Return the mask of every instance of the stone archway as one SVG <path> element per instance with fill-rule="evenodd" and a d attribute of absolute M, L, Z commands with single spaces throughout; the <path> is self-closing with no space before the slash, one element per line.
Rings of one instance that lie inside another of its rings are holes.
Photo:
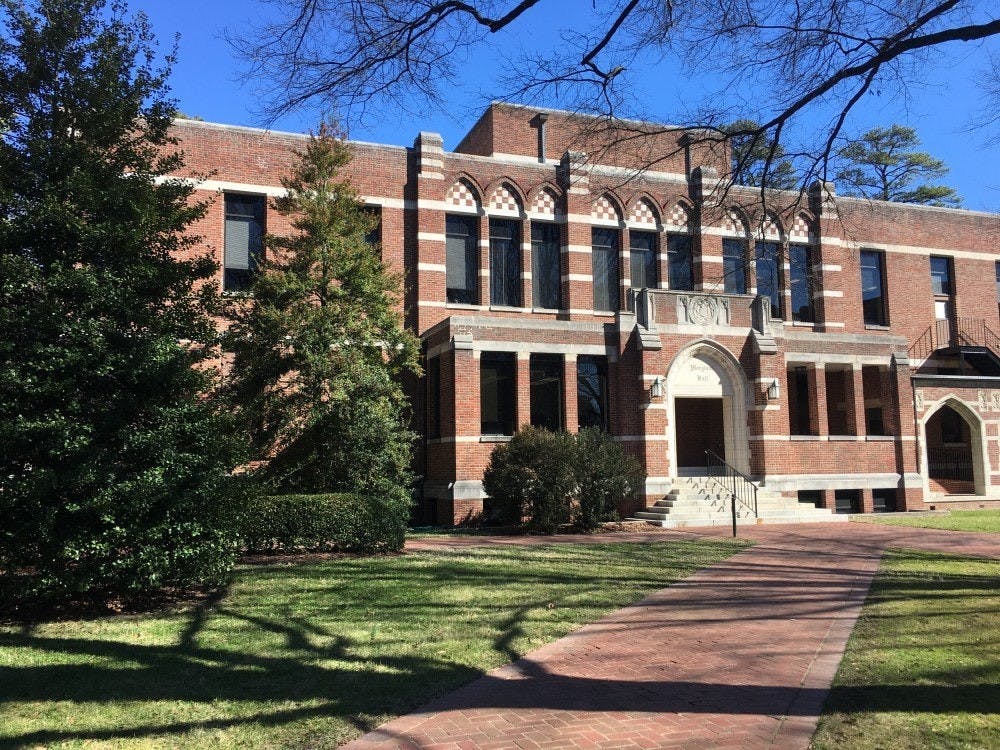
<path fill-rule="evenodd" d="M 955 396 L 948 396 L 927 411 L 920 422 L 920 447 L 921 471 L 925 494 L 928 498 L 935 489 L 937 494 L 965 494 L 962 490 L 963 479 L 975 495 L 986 495 L 990 472 L 986 450 L 985 432 L 982 420 L 977 412 Z M 957 419 L 962 420 L 956 427 L 948 428 L 944 425 Z M 954 431 L 956 436 L 952 437 L 942 434 L 942 428 L 946 432 Z M 952 455 L 967 452 L 967 459 Z M 963 464 L 966 459 L 972 465 L 966 468 Z"/>
<path fill-rule="evenodd" d="M 747 421 L 749 387 L 742 367 L 729 351 L 714 341 L 696 341 L 679 352 L 667 370 L 666 391 L 670 476 L 699 474 L 704 472 L 704 449 L 709 448 L 724 455 L 725 460 L 741 471 L 749 474 L 749 453 Z"/>

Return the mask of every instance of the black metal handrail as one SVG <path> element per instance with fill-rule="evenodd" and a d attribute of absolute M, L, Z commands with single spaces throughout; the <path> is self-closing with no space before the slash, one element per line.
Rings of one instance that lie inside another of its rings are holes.
<path fill-rule="evenodd" d="M 736 522 L 737 514 L 736 505 L 739 504 L 752 512 L 755 519 L 758 518 L 757 486 L 748 476 L 731 465 L 712 450 L 705 450 L 707 476 L 721 486 L 730 493 L 732 504 L 733 528 L 733 536 L 736 537 Z"/>
<path fill-rule="evenodd" d="M 957 317 L 935 321 L 911 346 L 909 352 L 915 358 L 924 359 L 930 356 L 934 351 L 954 346 L 959 347 L 964 346 L 985 347 L 1000 357 L 1000 337 L 990 329 L 985 320 L 980 318 Z"/>

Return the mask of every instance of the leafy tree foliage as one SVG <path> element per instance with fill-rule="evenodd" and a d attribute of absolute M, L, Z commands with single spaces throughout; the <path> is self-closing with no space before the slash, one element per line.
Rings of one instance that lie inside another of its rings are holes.
<path fill-rule="evenodd" d="M 921 144 L 914 128 L 894 124 L 887 128 L 874 128 L 838 150 L 837 157 L 842 165 L 834 178 L 838 188 L 847 195 L 881 200 L 942 206 L 959 206 L 962 200 L 953 188 L 942 185 L 933 185 L 922 182 L 943 177 L 949 171 L 944 163 L 924 152 L 914 150 Z"/>
<path fill-rule="evenodd" d="M 798 187 L 799 179 L 792 161 L 787 158 L 784 146 L 769 138 L 761 131 L 760 124 L 752 120 L 738 120 L 725 127 L 724 132 L 731 138 L 733 181 L 737 184 L 759 187 L 790 190 Z"/>
<path fill-rule="evenodd" d="M 408 499 L 411 433 L 406 426 L 406 403 L 400 384 L 402 377 L 419 372 L 417 339 L 403 328 L 397 307 L 401 279 L 388 271 L 370 237 L 377 220 L 364 210 L 350 184 L 338 175 L 352 157 L 339 132 L 324 123 L 308 141 L 290 177 L 283 182 L 288 194 L 274 201 L 274 208 L 292 222 L 293 234 L 267 237 L 267 254 L 249 297 L 233 300 L 228 340 L 234 356 L 227 392 L 236 413 L 251 435 L 255 457 L 261 464 L 255 475 L 273 492 L 373 492 Z"/>
<path fill-rule="evenodd" d="M 39 594 L 142 590 L 163 585 L 222 580 L 234 559 L 231 468 L 239 461 L 228 423 L 204 397 L 213 373 L 207 365 L 215 332 L 208 314 L 212 290 L 198 283 L 214 274 L 214 261 L 195 255 L 186 229 L 205 209 L 192 199 L 192 187 L 180 181 L 154 179 L 182 166 L 168 131 L 175 104 L 165 95 L 170 62 L 157 68 L 154 43 L 144 17 L 129 18 L 121 5 L 105 8 L 102 0 L 3 0 L 0 6 L 5 27 L 0 40 L 0 220 L 0 570 L 25 572 Z"/>

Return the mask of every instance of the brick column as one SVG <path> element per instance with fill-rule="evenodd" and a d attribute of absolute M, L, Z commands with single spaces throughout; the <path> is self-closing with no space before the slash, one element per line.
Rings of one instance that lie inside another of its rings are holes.
<path fill-rule="evenodd" d="M 669 267 L 668 244 L 668 234 L 662 228 L 658 228 L 657 233 L 657 271 L 658 277 L 657 284 L 657 288 L 666 290 L 669 286 Z M 694 235 L 692 239 L 692 252 L 695 258 L 697 258 L 697 251 L 698 235 Z"/>
<path fill-rule="evenodd" d="M 829 435 L 827 409 L 825 371 L 823 363 L 817 363 L 807 368 L 807 377 L 808 387 L 812 397 L 809 401 L 809 416 L 810 430 L 814 435 L 825 436 Z"/>
<path fill-rule="evenodd" d="M 515 432 L 523 427 L 531 424 L 530 397 L 530 354 L 526 352 L 518 352 L 516 356 L 516 409 Z"/>
<path fill-rule="evenodd" d="M 563 396 L 564 408 L 565 429 L 570 432 L 577 432 L 579 428 L 577 385 L 577 354 L 565 354 L 564 360 Z"/>
<path fill-rule="evenodd" d="M 718 179 L 717 171 L 711 166 L 700 166 L 692 171 L 690 182 L 694 200 L 700 208 L 697 216 L 692 217 L 692 227 L 693 280 L 695 291 L 722 291 L 724 287 L 722 256 L 722 238 L 716 234 L 705 234 L 704 227 L 712 222 L 705 217 L 720 217 L 720 208 L 713 197 Z"/>
<path fill-rule="evenodd" d="M 914 411 L 914 395 L 910 373 L 909 359 L 906 354 L 899 353 L 892 355 L 892 362 L 888 373 L 894 396 L 886 407 L 893 411 L 895 423 L 899 427 L 895 433 L 896 437 L 897 471 L 902 478 L 897 492 L 897 505 L 901 510 L 919 510 L 925 508 L 925 500 L 922 477 L 919 472 L 917 458 L 919 447 L 916 438 L 916 429 Z"/>
<path fill-rule="evenodd" d="M 521 278 L 522 286 L 521 291 L 522 307 L 531 309 L 534 305 L 533 296 L 532 256 L 531 233 L 531 222 L 525 219 L 520 222 L 522 236 L 521 237 L 521 251 L 522 269 Z"/>
<path fill-rule="evenodd" d="M 862 369 L 861 364 L 855 364 L 852 369 L 850 377 L 846 379 L 848 388 L 847 400 L 848 412 L 847 418 L 848 424 L 854 426 L 854 435 L 863 437 L 866 433 L 864 395 Z"/>
<path fill-rule="evenodd" d="M 416 282 L 417 330 L 425 330 L 444 318 L 443 306 L 446 299 L 446 276 L 445 271 L 446 257 L 444 236 L 445 226 L 444 212 L 436 209 L 423 208 L 418 211 L 415 236 L 417 244 Z M 421 132 L 414 141 L 414 150 L 417 155 L 417 169 L 416 188 L 417 198 L 439 202 L 444 199 L 449 185 L 444 184 L 443 167 L 443 141 L 438 133 Z M 426 302 L 428 306 L 421 306 L 419 302 Z"/>
<path fill-rule="evenodd" d="M 479 225 L 479 304 L 487 306 L 491 304 L 490 279 L 490 271 L 491 267 L 490 260 L 489 240 L 490 234 L 489 218 L 485 215 L 485 211 L 481 211 Z"/>
<path fill-rule="evenodd" d="M 863 488 L 861 495 L 861 511 L 864 513 L 870 513 L 874 512 L 873 492 L 871 488 Z"/>
<path fill-rule="evenodd" d="M 618 256 L 619 276 L 619 310 L 629 310 L 628 292 L 631 287 L 630 248 L 631 246 L 629 230 L 626 224 L 622 222 L 619 230 L 620 244 Z"/>
<path fill-rule="evenodd" d="M 567 151 L 562 158 L 559 172 L 561 186 L 565 193 L 567 220 L 563 234 L 562 261 L 562 296 L 564 309 L 593 309 L 592 268 L 590 251 L 592 239 L 590 221 L 581 221 L 574 217 L 589 217 L 591 213 L 591 196 L 589 184 L 589 173 L 586 162 L 588 156 L 584 153 Z"/>
<path fill-rule="evenodd" d="M 822 324 L 822 330 L 831 331 L 843 330 L 845 326 L 845 315 L 842 278 L 843 272 L 842 260 L 843 252 L 841 245 L 822 241 L 831 239 L 844 240 L 844 230 L 836 204 L 836 195 L 833 183 L 816 181 L 809 187 L 809 204 L 813 214 L 817 217 L 815 254 L 813 262 L 816 270 L 814 296 L 817 323 Z"/>

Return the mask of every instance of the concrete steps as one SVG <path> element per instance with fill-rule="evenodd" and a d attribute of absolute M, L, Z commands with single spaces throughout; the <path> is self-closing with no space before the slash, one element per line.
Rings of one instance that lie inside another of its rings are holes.
<path fill-rule="evenodd" d="M 634 520 L 644 520 L 651 524 L 667 528 L 694 526 L 730 525 L 732 521 L 730 493 L 715 482 L 703 477 L 678 478 L 666 496 L 644 510 L 635 513 Z M 820 509 L 768 490 L 758 488 L 756 518 L 751 509 L 737 503 L 737 525 L 769 523 L 847 522 L 848 515 L 836 515 L 829 509 Z"/>

